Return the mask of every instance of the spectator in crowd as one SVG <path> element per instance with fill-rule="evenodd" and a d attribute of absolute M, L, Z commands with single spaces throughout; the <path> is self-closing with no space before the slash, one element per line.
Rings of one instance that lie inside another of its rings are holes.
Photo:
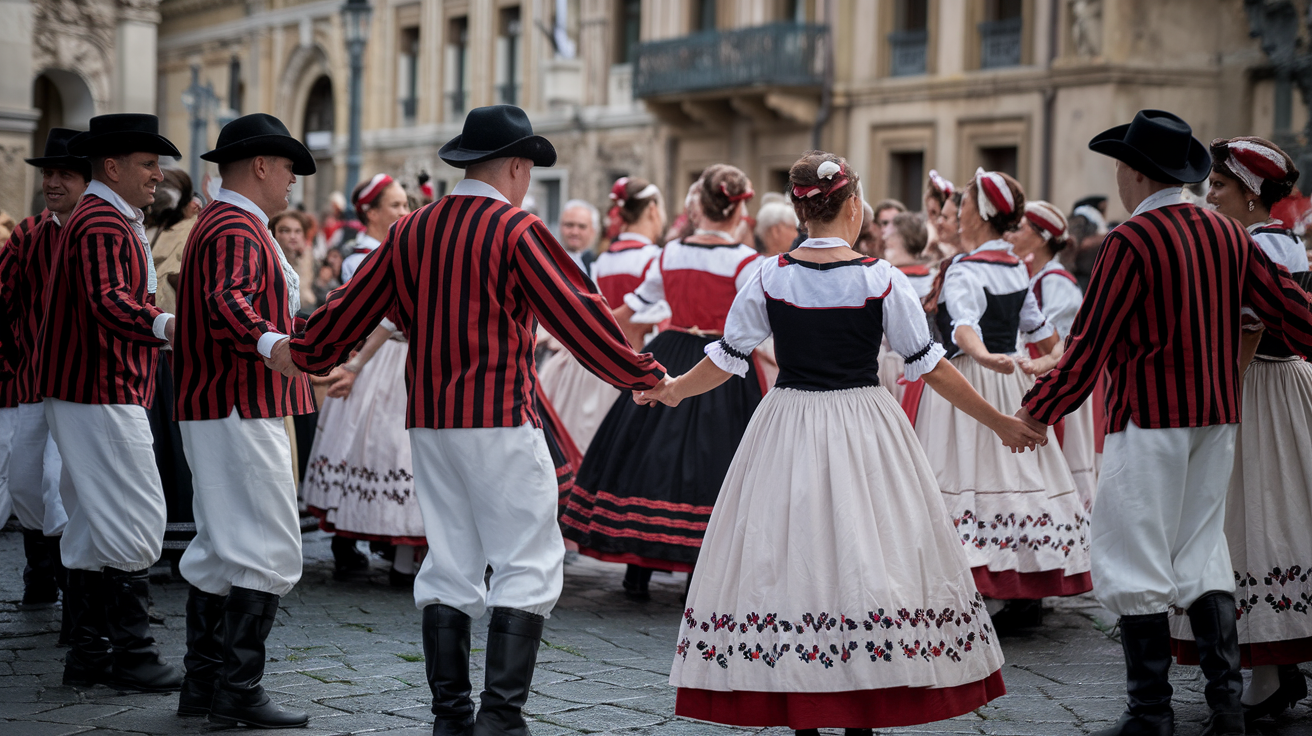
<path fill-rule="evenodd" d="M 798 233 L 798 219 L 792 206 L 782 201 L 764 204 L 758 212 L 755 233 L 763 247 L 762 251 L 765 256 L 776 256 L 789 250 Z"/>
<path fill-rule="evenodd" d="M 289 262 L 300 278 L 301 305 L 303 310 L 312 311 L 316 305 L 320 303 L 315 289 L 315 264 L 309 243 L 314 229 L 312 217 L 307 213 L 296 210 L 287 210 L 271 218 L 269 225 L 275 239 Z"/>
<path fill-rule="evenodd" d="M 579 199 L 573 199 L 566 202 L 561 214 L 559 226 L 561 238 L 561 243 L 572 260 L 587 274 L 596 255 L 593 249 L 600 231 L 600 214 L 597 208 L 589 202 Z"/>
<path fill-rule="evenodd" d="M 874 217 L 877 229 L 882 233 L 886 232 L 891 227 L 893 219 L 897 215 L 908 211 L 907 207 L 900 201 L 893 199 L 886 199 L 880 201 L 873 207 Z"/>

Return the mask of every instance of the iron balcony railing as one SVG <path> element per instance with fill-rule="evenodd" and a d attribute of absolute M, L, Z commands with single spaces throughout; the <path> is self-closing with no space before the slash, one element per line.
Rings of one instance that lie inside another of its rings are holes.
<path fill-rule="evenodd" d="M 829 36 L 828 26 L 780 23 L 734 30 L 702 32 L 678 38 L 644 43 L 638 46 L 634 66 L 634 95 L 643 98 L 723 88 L 738 88 L 762 85 L 796 87 L 823 85 L 825 49 Z"/>
<path fill-rule="evenodd" d="M 893 31 L 888 37 L 891 53 L 891 76 L 899 76 L 920 75 L 926 73 L 927 68 L 926 64 L 928 40 L 928 30 Z"/>
<path fill-rule="evenodd" d="M 984 69 L 1017 66 L 1021 63 L 1021 50 L 1022 18 L 1015 17 L 1002 20 L 981 22 L 978 26 L 981 43 L 981 61 L 980 66 Z"/>

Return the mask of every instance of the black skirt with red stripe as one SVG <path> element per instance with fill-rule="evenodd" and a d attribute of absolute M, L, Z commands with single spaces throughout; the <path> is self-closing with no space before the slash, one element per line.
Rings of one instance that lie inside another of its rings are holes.
<path fill-rule="evenodd" d="M 586 454 L 561 519 L 563 535 L 579 544 L 581 553 L 600 559 L 672 571 L 691 571 L 695 563 L 709 517 L 730 464 L 753 413 L 762 398 L 761 384 L 754 365 L 745 378 L 734 377 L 706 394 L 684 400 L 676 407 L 639 407 L 627 391 L 608 412 Z M 685 374 L 704 357 L 704 347 L 716 338 L 668 330 L 651 341 L 647 348 L 672 376 Z"/>

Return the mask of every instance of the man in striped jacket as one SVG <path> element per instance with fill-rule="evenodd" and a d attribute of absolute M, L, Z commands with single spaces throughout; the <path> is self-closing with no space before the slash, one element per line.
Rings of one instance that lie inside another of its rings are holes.
<path fill-rule="evenodd" d="M 44 321 L 37 338 L 37 391 L 42 395 L 47 421 L 64 461 L 61 493 L 68 519 L 60 550 L 69 575 L 69 602 L 75 607 L 64 684 L 85 685 L 108 682 L 121 689 L 168 692 L 180 688 L 181 673 L 163 661 L 149 632 L 147 570 L 160 556 L 166 519 L 166 507 L 147 412 L 155 393 L 155 373 L 160 350 L 172 338 L 173 316 L 153 305 L 156 280 L 141 208 L 153 203 L 155 186 L 162 179 L 158 156 L 180 154 L 158 131 L 158 119 L 150 114 L 113 114 L 91 118 L 89 130 L 71 139 L 70 153 L 91 159 L 93 178 L 62 231 L 46 289 Z"/>
<path fill-rule="evenodd" d="M 520 209 L 534 165 L 552 166 L 557 155 L 549 142 L 534 134 L 521 109 L 506 105 L 475 109 L 466 118 L 463 133 L 440 149 L 443 160 L 467 172 L 450 194 L 395 223 L 387 240 L 365 259 L 349 284 L 331 294 L 326 306 L 312 316 L 305 334 L 275 348 L 272 363 L 284 368 L 289 359 L 305 371 L 323 372 L 345 359 L 348 351 L 387 315 L 408 337 L 409 432 L 414 452 L 415 484 L 430 550 L 415 581 L 415 602 L 423 611 L 423 638 L 437 736 L 528 735 L 521 709 L 527 698 L 544 620 L 562 591 L 564 545 L 556 519 L 557 493 L 553 466 L 534 406 L 536 377 L 533 353 L 537 320 L 593 373 L 621 389 L 644 390 L 662 383 L 664 369 L 649 356 L 634 353 L 603 299 L 538 218 Z M 482 707 L 475 722 L 469 675 L 470 625 L 491 606 Z M 487 588 L 483 576 L 489 564 L 494 572 Z"/>
<path fill-rule="evenodd" d="M 0 320 L 5 326 L 6 353 L 16 376 L 0 383 L 0 422 L 9 444 L 7 466 L 9 488 L 23 534 L 26 565 L 22 605 L 29 607 L 53 605 L 66 581 L 59 546 L 68 519 L 59 495 L 60 458 L 48 427 L 40 393 L 36 390 L 35 343 L 44 313 L 44 292 L 60 233 L 90 181 L 90 163 L 85 159 L 68 155 L 68 142 L 79 131 L 63 128 L 50 129 L 42 157 L 27 159 L 27 163 L 40 168 L 45 211 L 22 220 L 0 253 Z M 66 593 L 61 638 L 66 640 L 72 621 Z"/>
<path fill-rule="evenodd" d="M 1105 238 L 1061 362 L 1029 391 L 1018 416 L 1040 424 L 1052 424 L 1086 400 L 1105 367 L 1108 372 L 1106 443 L 1092 525 L 1092 572 L 1095 596 L 1118 616 L 1127 666 L 1128 710 L 1119 723 L 1099 736 L 1170 735 L 1172 731 L 1168 607 L 1186 610 L 1198 647 L 1211 714 L 1204 735 L 1244 734 L 1233 574 L 1223 527 L 1225 501 L 1233 461 L 1241 392 L 1239 353 L 1241 307 L 1248 307 L 1298 354 L 1312 355 L 1312 317 L 1306 293 L 1255 244 L 1240 223 L 1184 201 L 1180 185 L 1208 177 L 1211 157 L 1184 121 L 1166 111 L 1144 110 L 1131 123 L 1106 131 L 1091 142 L 1090 149 L 1114 157 L 1121 202 L 1134 215 Z"/>
<path fill-rule="evenodd" d="M 298 727 L 309 721 L 305 712 L 280 709 L 260 687 L 265 661 L 265 645 L 282 597 L 292 590 L 302 573 L 301 537 L 290 443 L 282 417 L 312 412 L 314 401 L 307 378 L 297 371 L 275 372 L 262 362 L 274 342 L 292 332 L 293 315 L 299 310 L 299 278 L 268 231 L 269 217 L 287 209 L 289 191 L 297 176 L 313 174 L 316 167 L 310 152 L 274 116 L 258 113 L 236 119 L 223 127 L 216 148 L 201 157 L 218 164 L 223 188 L 199 216 L 185 248 L 178 286 L 178 325 L 175 343 L 176 416 L 193 478 L 197 533 L 178 564 L 188 582 L 186 674 L 177 712 L 182 716 L 207 715 L 212 723 L 269 728 Z"/>

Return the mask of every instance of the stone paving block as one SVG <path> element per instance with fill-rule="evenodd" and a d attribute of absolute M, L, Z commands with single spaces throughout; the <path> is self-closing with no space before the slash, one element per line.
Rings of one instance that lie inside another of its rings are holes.
<path fill-rule="evenodd" d="M 550 723 L 534 721 L 529 721 L 530 726 L 531 736 L 575 736 L 581 732 L 562 726 Z"/>
<path fill-rule="evenodd" d="M 63 707 L 42 712 L 33 716 L 33 720 L 61 723 L 80 724 L 95 720 L 104 719 L 117 714 L 135 710 L 123 706 L 100 704 L 71 704 Z"/>
<path fill-rule="evenodd" d="M 415 724 L 413 720 L 380 713 L 370 713 L 342 714 L 314 717 L 308 727 L 315 729 L 338 733 L 359 733 L 377 731 L 384 731 L 391 728 L 413 728 Z"/>
<path fill-rule="evenodd" d="M 0 705 L 0 719 L 17 719 L 61 707 L 59 704 L 51 703 L 30 703 L 2 702 Z"/>
<path fill-rule="evenodd" d="M 540 694 L 535 691 L 529 698 L 524 708 L 526 714 L 534 716 L 548 716 L 552 714 L 588 707 L 588 705 L 574 701 L 564 700 Z"/>
<path fill-rule="evenodd" d="M 667 686 L 662 688 L 653 688 L 637 691 L 643 693 L 651 693 L 632 700 L 626 700 L 621 703 L 622 707 L 658 715 L 670 716 L 675 713 L 676 691 L 672 688 Z"/>
<path fill-rule="evenodd" d="M 625 736 L 743 736 L 757 731 L 760 729 L 745 729 L 677 718 L 654 725 L 626 729 L 615 733 L 621 733 Z M 780 733 L 792 735 L 792 730 L 785 730 Z M 609 732 L 600 736 L 609 736 Z M 833 732 L 841 734 L 841 730 Z"/>
<path fill-rule="evenodd" d="M 586 733 L 603 732 L 645 726 L 651 726 L 665 722 L 667 718 L 625 709 L 609 705 L 597 705 L 597 706 L 561 713 L 538 719 L 554 724 Z"/>
<path fill-rule="evenodd" d="M 630 668 L 624 668 L 615 670 L 601 672 L 590 675 L 588 679 L 595 681 L 627 688 L 644 688 L 658 686 L 669 686 L 669 674 L 663 676 L 647 671 Z"/>
<path fill-rule="evenodd" d="M 1010 694 L 994 700 L 976 711 L 976 715 L 984 721 L 1021 721 L 1043 723 L 1062 723 L 1071 721 L 1071 713 L 1063 708 L 1060 703 L 1042 696 L 1023 696 Z"/>
<path fill-rule="evenodd" d="M 549 685 L 540 689 L 541 694 L 562 700 L 585 704 L 615 703 L 640 697 L 644 694 L 631 689 L 600 683 L 582 680 Z"/>
<path fill-rule="evenodd" d="M 182 733 L 202 734 L 212 732 L 213 728 L 205 718 L 193 717 L 184 718 L 177 716 L 175 712 L 151 711 L 132 709 L 115 715 L 97 720 L 94 725 L 114 730 L 163 735 Z"/>
<path fill-rule="evenodd" d="M 70 736 L 90 731 L 95 727 L 75 725 L 26 721 L 19 726 L 12 723 L 5 723 L 6 730 L 21 727 L 22 732 L 15 731 L 16 736 L 21 733 L 21 736 Z"/>
<path fill-rule="evenodd" d="M 1088 664 L 1082 665 L 1060 664 L 1037 664 L 1026 667 L 1032 672 L 1049 678 L 1059 683 L 1071 685 L 1088 685 L 1115 684 L 1123 687 L 1125 682 L 1125 673 L 1123 665 L 1119 667 L 1108 665 Z"/>
<path fill-rule="evenodd" d="M 315 702 L 342 713 L 388 713 L 418 707 L 428 708 L 427 702 L 431 700 L 431 693 L 425 688 L 418 692 L 419 688 L 413 690 L 397 691 L 385 693 L 342 697 L 316 698 Z"/>

